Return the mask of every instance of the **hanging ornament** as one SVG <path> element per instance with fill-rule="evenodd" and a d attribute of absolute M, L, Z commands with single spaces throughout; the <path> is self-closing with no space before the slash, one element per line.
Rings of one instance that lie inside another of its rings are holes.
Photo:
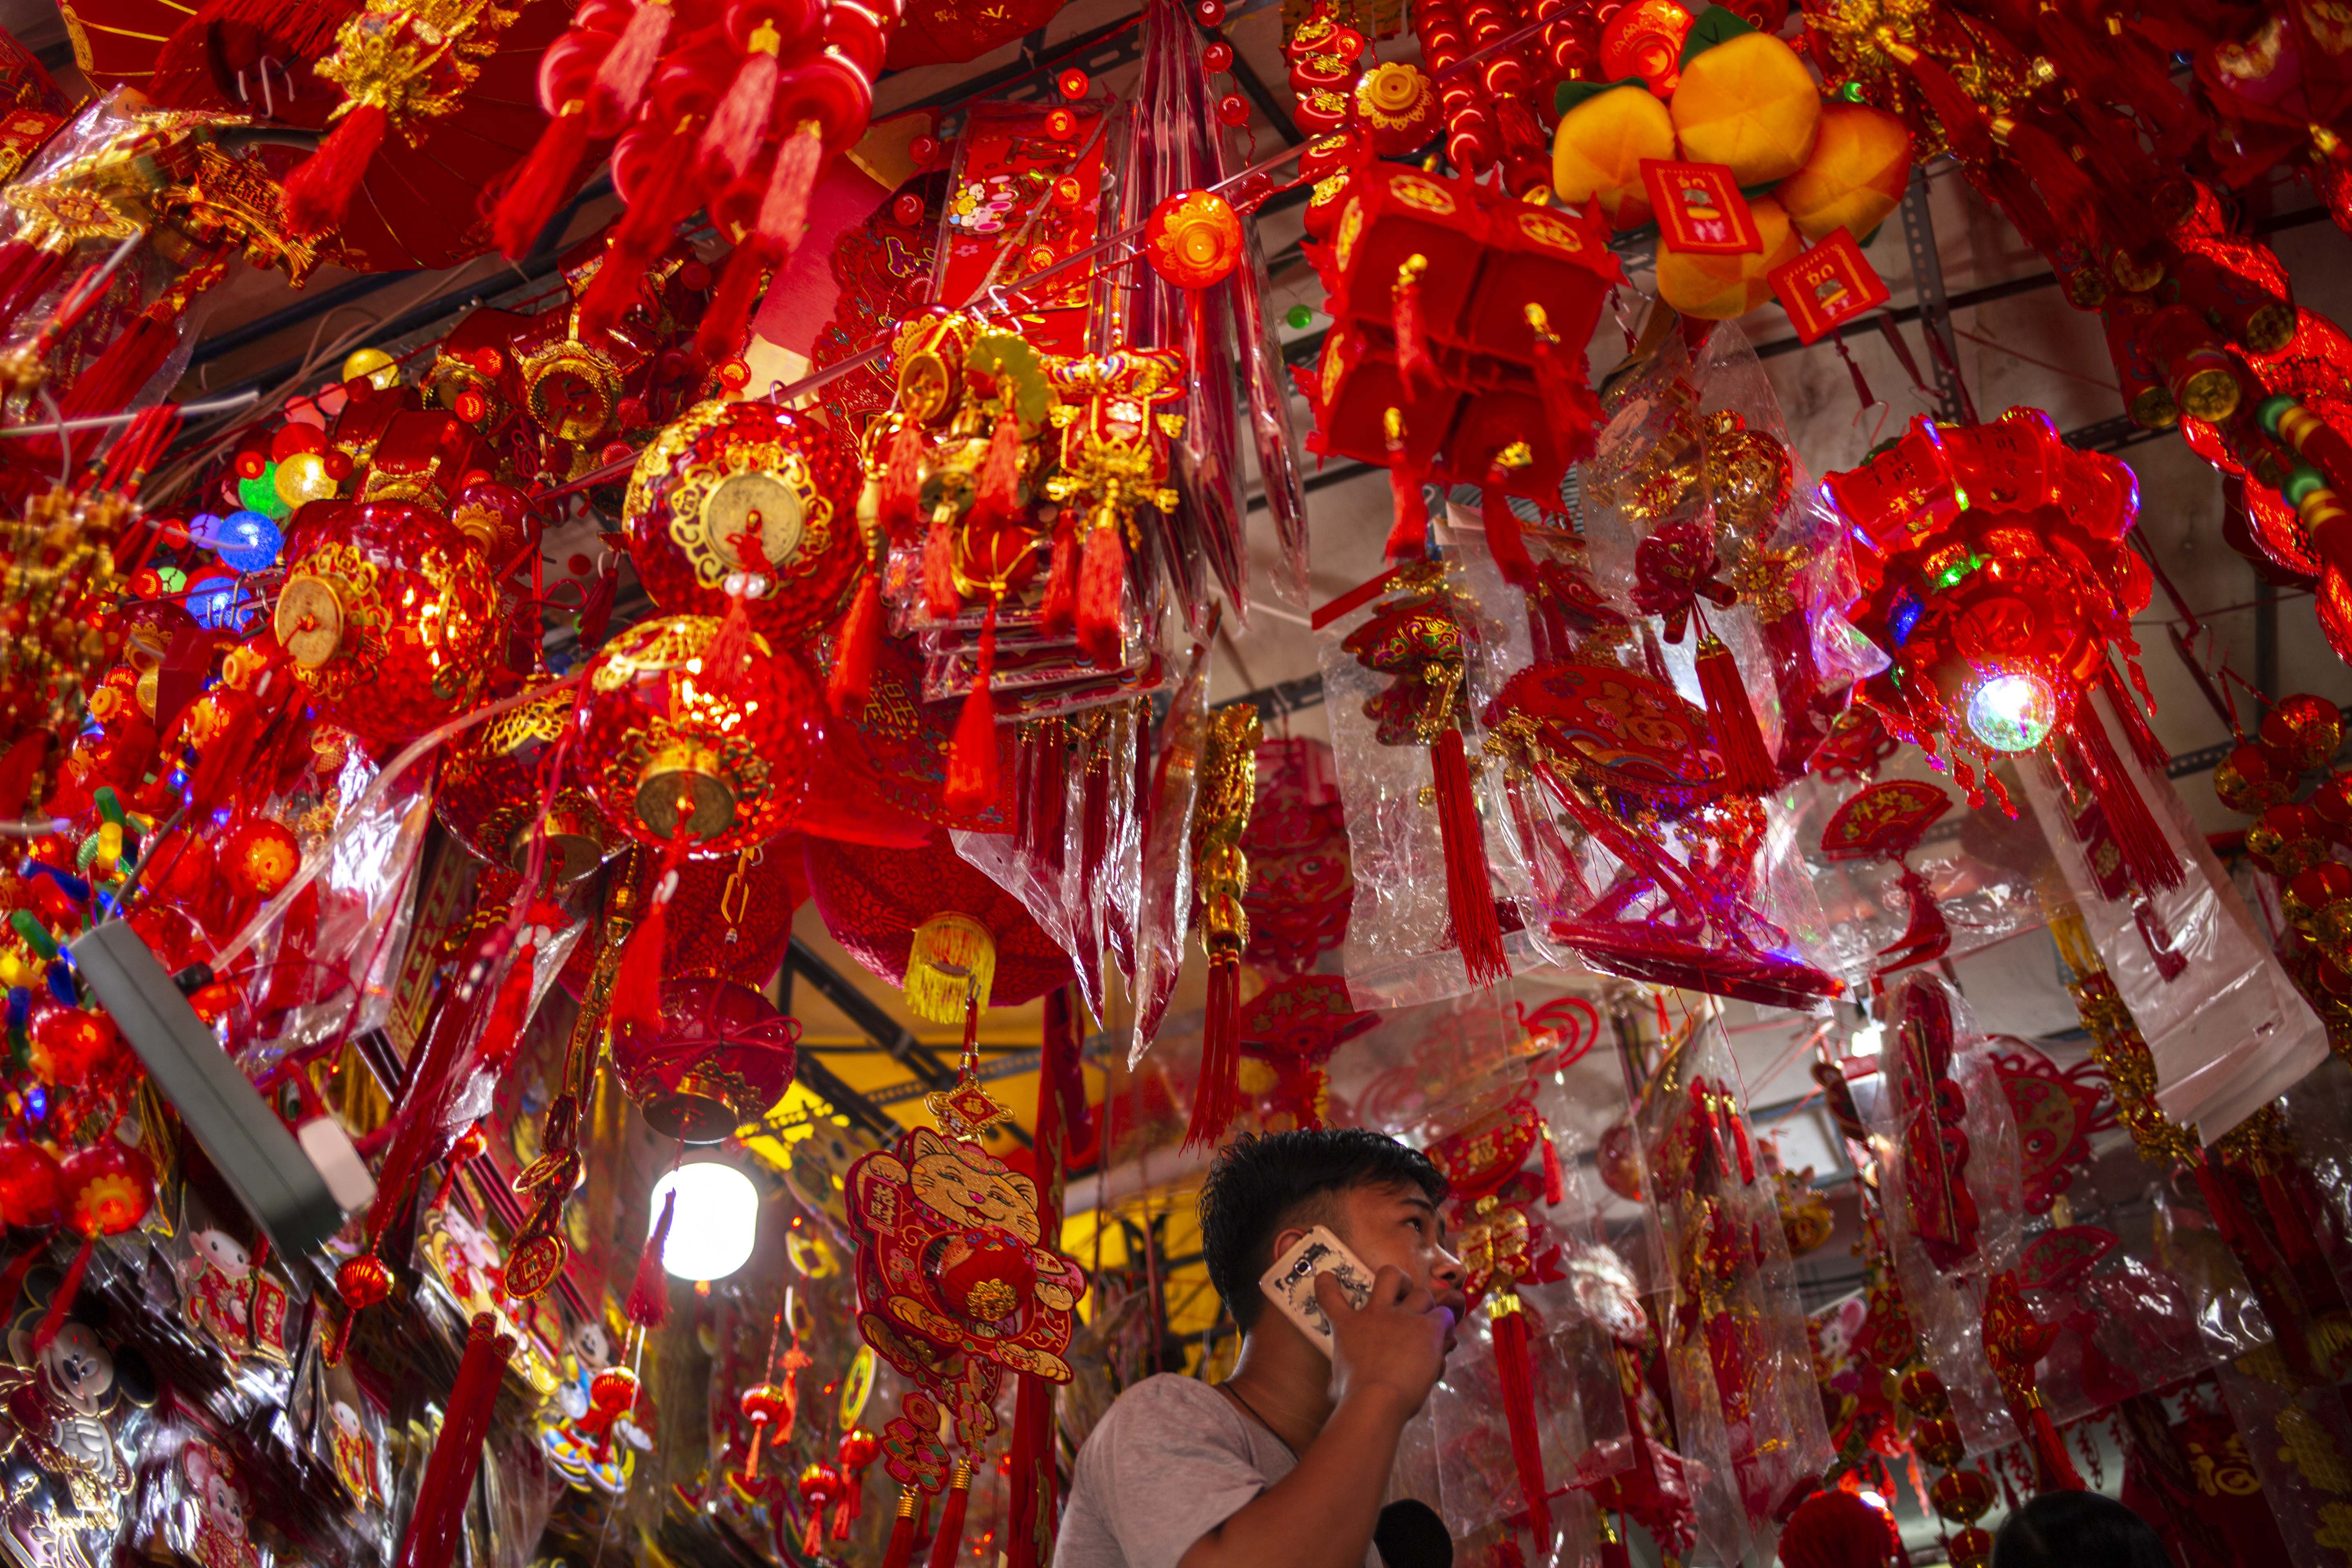
<path fill-rule="evenodd" d="M 800 1026 L 750 987 L 715 979 L 669 977 L 661 986 L 659 1026 L 649 1030 L 639 1025 L 614 1030 L 613 1063 L 625 1089 L 656 1133 L 690 1144 L 720 1142 L 777 1104 L 792 1082 Z"/>
<path fill-rule="evenodd" d="M 572 752 L 562 744 L 572 730 L 575 694 L 558 690 L 468 730 L 451 742 L 433 801 L 437 817 L 460 844 L 486 864 L 527 870 L 535 844 L 542 840 L 546 876 L 556 885 L 570 885 L 589 875 L 623 848 L 627 841 L 613 828 L 591 797 Z"/>
<path fill-rule="evenodd" d="M 1896 863 L 1907 913 L 1906 931 L 1876 956 L 1888 961 L 1873 971 L 1874 978 L 1941 958 L 1950 946 L 1950 931 L 1924 878 L 1908 865 L 1907 854 L 1917 847 L 1923 832 L 1949 809 L 1949 797 L 1937 785 L 1916 781 L 1890 780 L 1869 786 L 1844 802 L 1823 826 L 1821 838 L 1822 853 L 1831 860 L 1887 858 Z"/>

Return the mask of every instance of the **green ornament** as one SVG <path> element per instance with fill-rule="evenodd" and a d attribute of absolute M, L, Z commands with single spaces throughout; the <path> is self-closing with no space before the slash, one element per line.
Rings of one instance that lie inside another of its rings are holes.
<path fill-rule="evenodd" d="M 1864 101 L 1863 86 L 1858 80 L 1849 79 L 1841 85 L 1836 91 L 1836 96 L 1847 101 L 1858 103 Z"/>
<path fill-rule="evenodd" d="M 1313 318 L 1313 310 L 1301 303 L 1290 307 L 1286 315 L 1286 323 L 1294 330 L 1304 330 L 1309 326 Z"/>
<path fill-rule="evenodd" d="M 275 521 L 284 520 L 290 510 L 278 492 L 275 483 L 276 466 L 274 462 L 267 466 L 262 476 L 239 480 L 237 489 L 241 504 L 248 510 L 261 513 Z"/>

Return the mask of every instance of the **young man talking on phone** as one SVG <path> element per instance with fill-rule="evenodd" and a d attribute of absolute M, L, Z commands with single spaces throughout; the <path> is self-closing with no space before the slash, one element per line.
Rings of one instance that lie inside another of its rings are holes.
<path fill-rule="evenodd" d="M 1212 1280 L 1244 1336 L 1234 1375 L 1217 1385 L 1177 1374 L 1149 1377 L 1122 1394 L 1083 1445 L 1059 1532 L 1054 1568 L 1420 1568 L 1386 1558 L 1397 1531 L 1381 1529 L 1383 1500 L 1402 1432 L 1440 1379 L 1465 1306 L 1462 1263 L 1446 1247 L 1440 1211 L 1446 1183 L 1426 1156 L 1377 1132 L 1345 1128 L 1244 1137 L 1220 1153 L 1199 1198 L 1203 1252 Z M 1326 1226 L 1372 1275 L 1370 1297 L 1357 1308 L 1328 1272 L 1315 1278 L 1315 1296 L 1334 1331 L 1328 1352 L 1261 1292 L 1260 1278 L 1316 1225 Z"/>

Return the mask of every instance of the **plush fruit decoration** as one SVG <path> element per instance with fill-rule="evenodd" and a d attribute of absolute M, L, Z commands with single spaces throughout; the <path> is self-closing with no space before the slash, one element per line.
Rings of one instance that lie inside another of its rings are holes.
<path fill-rule="evenodd" d="M 1786 43 L 1760 32 L 1746 29 L 1685 56 L 1669 109 L 1686 160 L 1728 165 L 1742 189 L 1781 180 L 1803 166 L 1815 141 L 1821 109 L 1819 90 L 1801 60 Z M 1692 45 L 1701 45 L 1709 28 L 1746 26 L 1718 8 L 1693 31 Z"/>
<path fill-rule="evenodd" d="M 1658 297 L 1685 316 L 1709 320 L 1732 320 L 1764 304 L 1772 295 L 1768 275 L 1800 252 L 1803 245 L 1785 209 L 1770 196 L 1752 199 L 1749 207 L 1763 242 L 1761 251 L 1734 256 L 1698 255 L 1662 249 L 1657 259 Z"/>
<path fill-rule="evenodd" d="M 1895 116 L 1863 104 L 1833 100 L 1822 106 L 1813 146 L 1803 165 L 1772 191 L 1800 234 L 1817 241 L 1842 227 L 1859 241 L 1870 236 L 1900 202 L 1909 179 L 1913 155 L 1911 135 L 1906 126 Z"/>
<path fill-rule="evenodd" d="M 1595 200 L 1616 230 L 1639 227 L 1653 216 L 1640 167 L 1643 159 L 1673 160 L 1676 152 L 1674 124 L 1666 106 L 1642 86 L 1628 82 L 1567 103 L 1555 132 L 1553 150 L 1553 191 L 1559 199 L 1572 204 Z M 1579 84 L 1570 84 L 1560 94 L 1567 100 Z"/>

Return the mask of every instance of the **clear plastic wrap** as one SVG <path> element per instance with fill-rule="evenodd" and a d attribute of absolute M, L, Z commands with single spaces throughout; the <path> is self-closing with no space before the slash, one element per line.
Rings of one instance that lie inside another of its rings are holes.
<path fill-rule="evenodd" d="M 2047 764 L 2019 769 L 2023 787 L 2107 973 L 2146 1040 L 2157 1071 L 2157 1100 L 2168 1116 L 2211 1143 L 2311 1071 L 2328 1056 L 2326 1030 L 2265 943 L 2168 778 L 2144 768 L 2129 746 L 2115 753 L 2162 835 L 2188 868 L 2180 888 L 2145 893 L 2126 881 L 2104 880 L 2085 858 L 2087 801 L 2074 805 Z M 2086 694 L 2110 729 L 2123 733 L 2105 691 Z"/>
<path fill-rule="evenodd" d="M 1776 1512 L 1801 1489 L 1811 1486 L 1832 1455 L 1817 1386 L 1806 1322 L 1772 1181 L 1759 1173 L 1737 1066 L 1719 1022 L 1710 1014 L 1695 1018 L 1644 1088 L 1635 1122 L 1675 1279 L 1670 1308 L 1659 1327 L 1674 1396 L 1680 1452 L 1699 1466 L 1693 1485 L 1701 1539 L 1727 1561 L 1748 1550 L 1769 1556 L 1777 1537 Z"/>
<path fill-rule="evenodd" d="M 1150 783 L 1150 800 L 1142 826 L 1131 989 L 1137 1010 L 1129 1061 L 1131 1068 L 1155 1038 L 1161 1025 L 1181 966 L 1193 910 L 1192 830 L 1208 728 L 1209 644 L 1216 620 L 1213 612 L 1208 635 L 1193 645 L 1184 675 L 1162 724 Z"/>
<path fill-rule="evenodd" d="M 1309 544 L 1306 500 L 1297 461 L 1298 447 L 1291 418 L 1291 376 L 1283 356 L 1271 304 L 1271 287 L 1256 218 L 1244 217 L 1243 259 L 1233 279 L 1236 335 L 1241 359 L 1247 415 L 1262 488 L 1278 553 L 1268 584 L 1279 601 L 1303 612 L 1308 605 Z M 1226 176 L 1238 173 L 1246 161 L 1236 156 L 1234 135 L 1229 132 L 1222 142 Z"/>

